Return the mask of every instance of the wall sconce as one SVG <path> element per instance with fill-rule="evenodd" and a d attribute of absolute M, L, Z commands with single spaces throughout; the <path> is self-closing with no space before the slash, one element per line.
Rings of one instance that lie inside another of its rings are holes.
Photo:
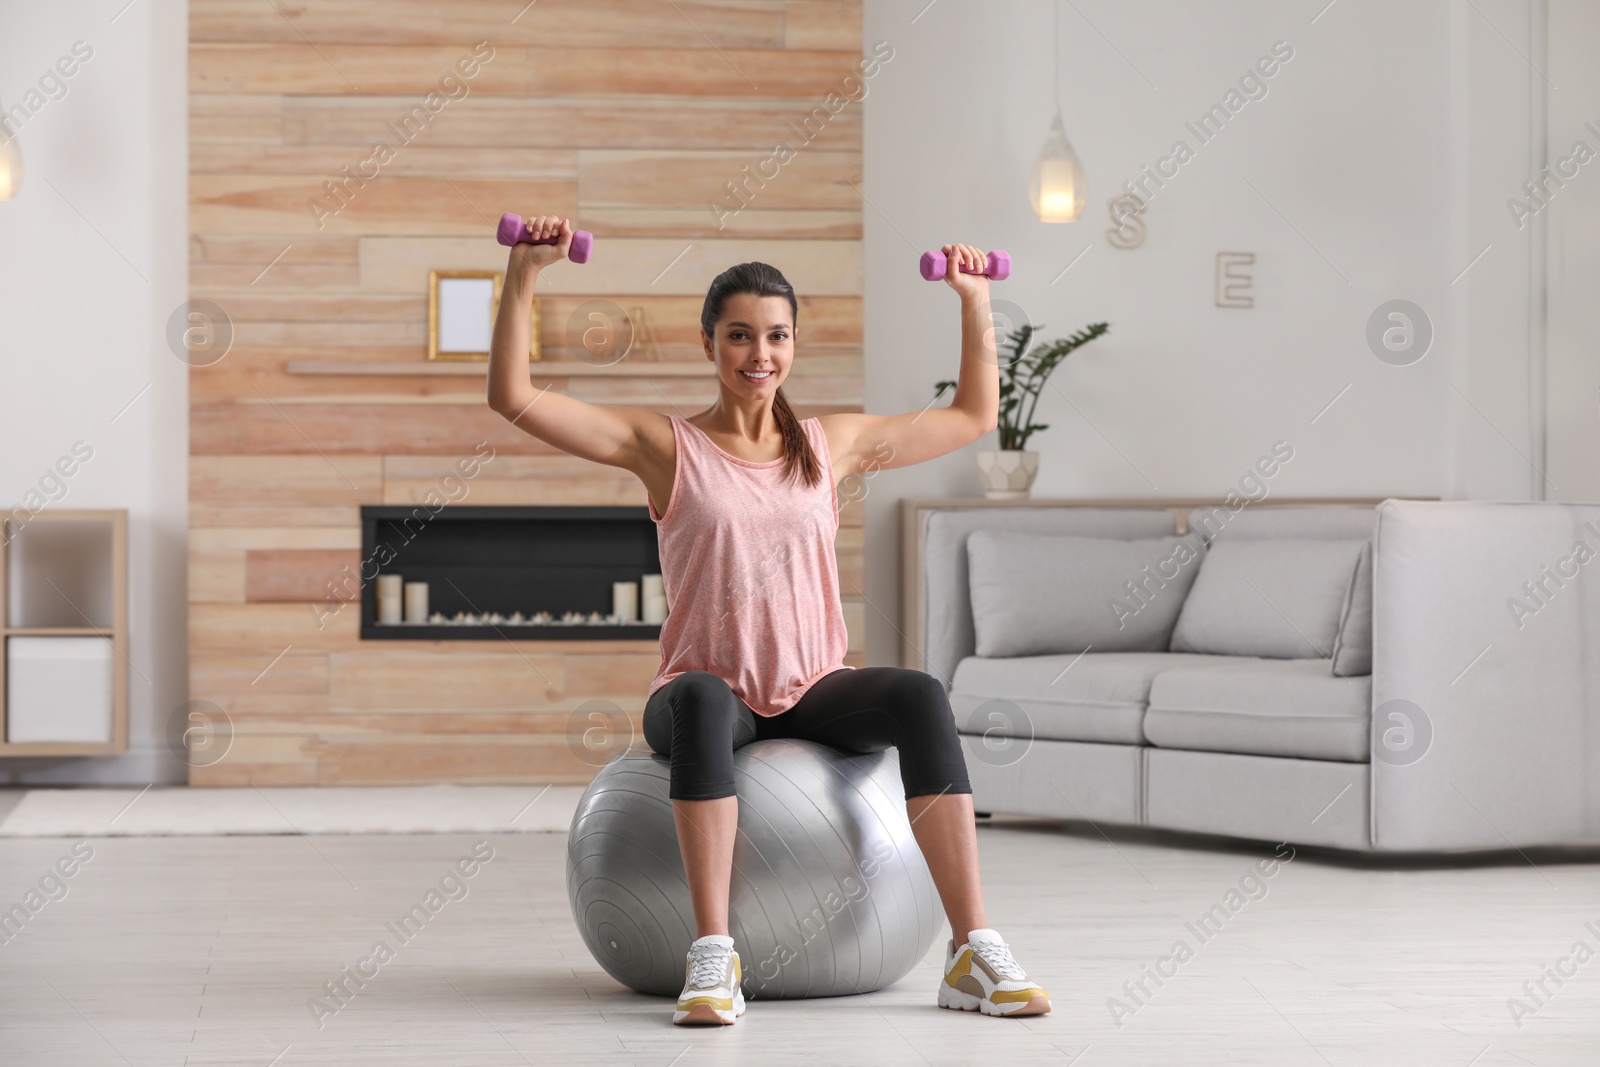
<path fill-rule="evenodd" d="M 1049 133 L 1035 163 L 1030 188 L 1030 200 L 1033 211 L 1040 221 L 1049 223 L 1072 222 L 1080 217 L 1087 201 L 1087 180 L 1082 166 L 1065 134 L 1060 105 L 1059 75 L 1060 67 L 1059 24 L 1059 5 L 1056 9 L 1056 52 L 1055 75 L 1057 110 Z"/>

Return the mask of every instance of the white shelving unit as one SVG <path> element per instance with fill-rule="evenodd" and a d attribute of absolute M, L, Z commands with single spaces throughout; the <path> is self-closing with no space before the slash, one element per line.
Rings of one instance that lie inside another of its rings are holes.
<path fill-rule="evenodd" d="M 0 757 L 117 754 L 127 749 L 127 513 L 124 509 L 40 511 L 23 520 L 14 514 L 0 522 L 0 637 L 5 645 L 0 667 Z"/>

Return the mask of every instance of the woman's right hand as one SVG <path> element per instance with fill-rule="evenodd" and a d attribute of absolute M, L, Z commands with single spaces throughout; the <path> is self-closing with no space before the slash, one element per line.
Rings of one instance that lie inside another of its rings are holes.
<path fill-rule="evenodd" d="M 527 235 L 536 240 L 556 236 L 560 239 L 554 244 L 519 243 L 511 247 L 509 255 L 508 274 L 512 271 L 538 270 L 548 264 L 567 257 L 574 232 L 570 224 L 570 220 L 556 216 L 541 216 L 525 218 L 524 224 Z"/>

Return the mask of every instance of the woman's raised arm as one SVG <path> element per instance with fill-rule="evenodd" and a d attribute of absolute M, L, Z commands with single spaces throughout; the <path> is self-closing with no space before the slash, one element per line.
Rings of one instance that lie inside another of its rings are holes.
<path fill-rule="evenodd" d="M 997 424 L 999 404 L 999 373 L 989 301 L 989 279 L 981 273 L 963 273 L 962 267 L 982 272 L 987 256 L 974 246 L 955 244 L 942 246 L 948 261 L 946 281 L 961 298 L 962 346 L 957 388 L 949 406 L 893 415 L 838 413 L 820 417 L 828 436 L 835 474 L 841 478 L 851 471 L 910 466 L 967 446 L 993 430 Z"/>
<path fill-rule="evenodd" d="M 487 377 L 487 400 L 490 408 L 529 434 L 569 454 L 611 466 L 639 471 L 642 445 L 654 422 L 665 423 L 663 415 L 636 407 L 591 404 L 546 388 L 536 388 L 530 380 L 529 341 L 531 304 L 541 269 L 567 256 L 573 233 L 569 220 L 549 215 L 527 219 L 528 232 L 535 238 L 559 236 L 559 243 L 542 245 L 519 243 L 511 248 L 497 317 L 494 325 Z"/>

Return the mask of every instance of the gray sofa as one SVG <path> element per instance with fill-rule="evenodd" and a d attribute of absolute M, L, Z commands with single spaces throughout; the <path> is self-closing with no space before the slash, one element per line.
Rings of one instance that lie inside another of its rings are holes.
<path fill-rule="evenodd" d="M 944 680 L 963 735 L 977 809 L 1362 850 L 1437 851 L 1600 843 L 1600 553 L 1600 505 L 1390 500 L 1377 504 L 1248 503 L 1190 508 L 1163 506 L 956 506 L 957 502 L 905 502 L 909 630 L 904 661 Z"/>

